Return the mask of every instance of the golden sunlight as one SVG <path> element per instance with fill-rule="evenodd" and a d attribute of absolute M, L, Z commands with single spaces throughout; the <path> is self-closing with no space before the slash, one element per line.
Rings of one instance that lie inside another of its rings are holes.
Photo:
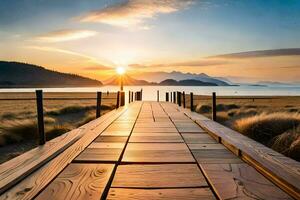
<path fill-rule="evenodd" d="M 117 74 L 122 75 L 126 72 L 126 69 L 123 67 L 120 66 L 116 68 L 116 70 Z"/>

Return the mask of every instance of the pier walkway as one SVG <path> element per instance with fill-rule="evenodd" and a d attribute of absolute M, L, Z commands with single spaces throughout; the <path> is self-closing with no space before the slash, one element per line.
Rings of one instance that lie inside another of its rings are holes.
<path fill-rule="evenodd" d="M 37 199 L 42 200 L 53 199 L 92 199 L 129 200 L 180 199 L 184 200 L 215 199 L 264 199 L 277 200 L 299 198 L 299 163 L 290 159 L 281 157 L 269 149 L 273 155 L 272 159 L 277 158 L 280 162 L 271 163 L 267 156 L 260 158 L 249 151 L 254 149 L 250 146 L 246 149 L 243 145 L 258 145 L 253 141 L 242 136 L 230 137 L 231 132 L 222 126 L 200 115 L 190 112 L 171 103 L 163 102 L 136 102 L 113 111 L 85 125 L 47 143 L 43 146 L 33 150 L 2 165 L 0 171 L 0 188 L 1 194 L 0 199 Z M 261 151 L 264 147 L 257 146 Z M 276 165 L 282 165 L 283 170 Z M 227 130 L 229 133 L 223 136 Z M 259 154 L 264 155 L 263 151 Z"/>

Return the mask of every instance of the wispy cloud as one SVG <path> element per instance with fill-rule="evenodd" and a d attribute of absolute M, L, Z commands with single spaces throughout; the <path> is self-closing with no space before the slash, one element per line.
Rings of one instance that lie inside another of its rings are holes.
<path fill-rule="evenodd" d="M 83 68 L 83 70 L 91 71 L 104 70 L 113 70 L 115 69 L 104 65 L 98 65 L 96 66 L 92 66 Z"/>
<path fill-rule="evenodd" d="M 153 18 L 160 14 L 165 14 L 175 12 L 179 10 L 183 9 L 189 6 L 194 0 L 129 0 L 123 3 L 114 5 L 98 10 L 90 12 L 85 15 L 78 17 L 79 21 L 84 22 L 95 22 L 108 24 L 116 26 L 126 27 L 143 24 L 146 19 Z"/>
<path fill-rule="evenodd" d="M 36 40 L 44 42 L 51 42 L 49 43 L 58 42 L 62 42 L 76 40 L 89 37 L 94 36 L 98 33 L 97 32 L 89 30 L 79 30 L 67 29 L 65 30 L 60 30 L 51 32 L 35 37 Z"/>
<path fill-rule="evenodd" d="M 229 62 L 225 60 L 211 59 L 202 59 L 200 60 L 194 61 L 190 61 L 174 63 L 155 64 L 148 65 L 138 64 L 131 64 L 130 67 L 137 68 L 151 68 L 156 67 L 154 68 L 160 67 L 164 68 L 177 67 L 194 67 L 211 66 L 227 64 Z"/>
<path fill-rule="evenodd" d="M 240 59 L 247 58 L 264 57 L 283 56 L 296 56 L 300 55 L 300 48 L 290 48 L 288 49 L 276 49 L 268 50 L 252 51 L 236 53 L 219 55 L 213 56 L 209 58 L 225 58 Z"/>
<path fill-rule="evenodd" d="M 84 58 L 87 62 L 91 63 L 95 63 L 100 64 L 98 60 L 90 56 L 85 55 L 77 52 L 67 50 L 56 48 L 45 46 L 26 46 L 26 48 L 38 50 L 42 51 L 53 52 L 66 54 L 79 57 Z"/>

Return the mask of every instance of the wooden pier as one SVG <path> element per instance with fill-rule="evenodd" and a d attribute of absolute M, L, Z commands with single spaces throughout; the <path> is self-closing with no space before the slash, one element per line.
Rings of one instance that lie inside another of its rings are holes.
<path fill-rule="evenodd" d="M 269 149 L 246 137 L 200 115 L 168 102 L 149 102 L 137 101 L 127 106 L 118 108 L 83 126 L 48 142 L 0 166 L 0 199 L 63 199 L 108 199 L 112 200 L 123 199 L 145 200 L 164 199 L 180 199 L 184 200 L 203 199 L 268 199 L 272 200 L 293 199 L 300 199 L 300 164 Z"/>

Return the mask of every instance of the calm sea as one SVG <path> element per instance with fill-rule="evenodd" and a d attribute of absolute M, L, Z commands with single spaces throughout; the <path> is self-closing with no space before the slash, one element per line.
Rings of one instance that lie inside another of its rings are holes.
<path fill-rule="evenodd" d="M 227 87 L 219 86 L 159 86 L 125 86 L 123 90 L 127 93 L 129 90 L 133 91 L 137 91 L 143 89 L 143 100 L 156 100 L 157 96 L 157 90 L 160 90 L 160 99 L 165 99 L 165 92 L 176 91 L 185 91 L 186 93 L 193 92 L 194 94 L 205 95 L 211 95 L 212 92 L 216 92 L 217 95 L 240 96 L 300 96 L 300 86 L 270 86 L 266 87 L 258 86 L 225 86 Z M 117 86 L 105 86 L 101 87 L 87 87 L 65 88 L 43 88 L 43 92 L 93 92 L 100 91 L 104 92 L 109 91 L 118 91 L 119 87 Z M 34 92 L 35 90 L 41 88 L 22 88 L 18 89 L 0 89 L 0 92 Z"/>

